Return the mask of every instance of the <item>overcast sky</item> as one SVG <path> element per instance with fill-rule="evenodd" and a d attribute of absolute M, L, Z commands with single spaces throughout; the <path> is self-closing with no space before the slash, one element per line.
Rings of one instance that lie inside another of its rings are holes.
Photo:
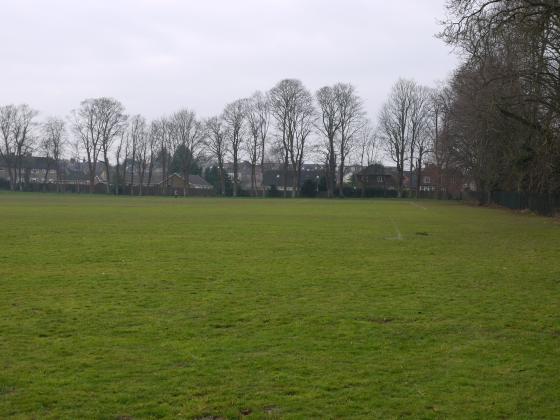
<path fill-rule="evenodd" d="M 256 90 L 267 90 L 282 78 L 299 78 L 311 90 L 340 81 L 353 83 L 364 100 L 369 114 L 374 119 L 391 86 L 399 76 L 415 79 L 427 85 L 449 76 L 457 61 L 446 46 L 433 35 L 439 31 L 437 20 L 444 17 L 444 0 L 69 0 L 0 0 L 1 23 L 0 30 L 0 105 L 27 102 L 44 115 L 66 115 L 86 97 L 111 96 L 120 100 L 131 114 L 140 112 L 151 119 L 188 106 L 204 117 L 220 113 L 226 103 L 249 95 Z"/>

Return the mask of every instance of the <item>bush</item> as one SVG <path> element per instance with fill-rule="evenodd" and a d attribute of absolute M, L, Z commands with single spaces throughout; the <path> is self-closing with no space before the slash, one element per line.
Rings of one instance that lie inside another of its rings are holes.
<path fill-rule="evenodd" d="M 269 197 L 276 198 L 281 196 L 280 192 L 276 186 L 277 185 L 271 185 L 269 188 L 267 195 Z"/>
<path fill-rule="evenodd" d="M 313 198 L 317 196 L 317 183 L 311 179 L 306 179 L 308 180 L 305 180 L 300 190 L 300 196 L 303 197 Z"/>

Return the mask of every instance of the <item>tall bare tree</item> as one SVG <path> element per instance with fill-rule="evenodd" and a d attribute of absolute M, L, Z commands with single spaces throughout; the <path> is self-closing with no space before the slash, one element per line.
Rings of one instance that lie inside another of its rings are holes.
<path fill-rule="evenodd" d="M 431 96 L 432 94 L 430 89 L 421 85 L 415 84 L 412 96 L 412 104 L 410 116 L 410 142 L 411 146 L 410 157 L 410 174 L 412 177 L 414 162 L 416 166 L 416 196 L 418 197 L 420 191 L 422 170 L 425 155 L 431 151 L 432 141 L 433 140 L 430 128 L 431 122 Z"/>
<path fill-rule="evenodd" d="M 261 173 L 261 179 L 264 179 L 264 169 L 265 149 L 269 126 L 270 116 L 270 110 L 268 98 L 261 92 L 257 92 L 248 100 L 247 107 L 247 122 L 250 138 L 247 142 L 247 150 L 251 166 L 251 188 L 253 196 L 257 196 L 257 173 L 256 169 L 260 159 Z M 263 187 L 263 195 L 265 191 Z"/>
<path fill-rule="evenodd" d="M 289 121 L 288 152 L 289 158 L 292 168 L 292 197 L 299 195 L 301 177 L 301 173 L 305 157 L 308 150 L 308 137 L 313 131 L 316 120 L 316 111 L 314 107 L 313 96 L 303 87 L 297 91 L 295 98 L 293 110 L 289 115 Z"/>
<path fill-rule="evenodd" d="M 377 161 L 378 146 L 378 137 L 372 124 L 369 120 L 366 119 L 357 134 L 357 159 L 359 162 L 361 168 L 366 168 Z M 366 186 L 362 179 L 361 186 L 361 194 L 364 198 L 366 191 Z"/>
<path fill-rule="evenodd" d="M 147 131 L 147 124 L 145 118 L 140 115 L 135 115 L 131 117 L 128 127 L 129 140 L 131 152 L 130 159 L 126 163 L 130 165 L 130 176 L 129 180 L 130 184 L 130 195 L 134 195 L 135 175 L 138 168 L 140 148 L 146 143 Z"/>
<path fill-rule="evenodd" d="M 270 108 L 270 99 L 268 95 L 257 92 L 253 97 L 253 102 L 255 110 L 259 117 L 259 130 L 261 153 L 261 174 L 262 194 L 264 198 L 266 195 L 266 187 L 264 186 L 265 160 L 270 124 L 271 113 Z"/>
<path fill-rule="evenodd" d="M 246 109 L 247 111 L 246 99 L 239 99 L 227 105 L 224 110 L 222 117 L 225 125 L 229 139 L 229 147 L 233 160 L 233 197 L 237 196 L 239 192 L 239 161 L 242 144 L 246 135 L 245 130 Z"/>
<path fill-rule="evenodd" d="M 142 130 L 139 138 L 138 149 L 138 162 L 139 170 L 138 174 L 139 178 L 139 184 L 138 195 L 142 196 L 144 191 L 144 187 L 146 178 L 146 171 L 151 172 L 151 167 L 153 159 L 154 145 L 153 138 L 147 124 L 145 123 Z"/>
<path fill-rule="evenodd" d="M 271 114 L 274 118 L 281 143 L 283 151 L 283 195 L 287 198 L 288 180 L 288 173 L 290 162 L 298 162 L 298 156 L 296 132 L 297 127 L 302 121 L 299 117 L 299 115 L 305 107 L 297 104 L 305 101 L 309 94 L 307 90 L 299 80 L 295 79 L 284 79 L 275 85 L 269 93 L 270 99 Z M 298 163 L 292 163 L 292 177 L 297 178 L 297 174 L 294 170 L 294 165 Z M 292 185 L 292 195 L 297 194 L 298 184 L 296 190 Z"/>
<path fill-rule="evenodd" d="M 190 175 L 193 162 L 197 157 L 204 140 L 204 136 L 202 124 L 197 120 L 196 115 L 192 110 L 184 109 L 175 113 L 171 118 L 171 137 L 175 155 L 179 162 L 183 179 L 184 179 L 183 193 L 184 197 L 190 194 Z"/>
<path fill-rule="evenodd" d="M 327 168 L 327 193 L 329 198 L 334 197 L 336 178 L 337 154 L 336 151 L 336 139 L 341 127 L 340 109 L 338 104 L 336 92 L 334 88 L 329 86 L 325 86 L 319 90 L 316 94 L 317 101 L 320 109 L 320 124 L 318 124 L 319 130 L 324 136 L 327 142 L 327 150 L 326 154 Z"/>
<path fill-rule="evenodd" d="M 129 158 L 130 140 L 130 132 L 127 130 L 123 130 L 120 134 L 118 138 L 117 147 L 115 153 L 115 159 L 116 163 L 115 170 L 115 195 L 119 195 L 122 188 L 126 185 L 127 163 Z"/>
<path fill-rule="evenodd" d="M 409 150 L 411 141 L 410 130 L 410 115 L 412 111 L 412 106 L 415 83 L 410 80 L 400 79 L 393 87 L 388 99 L 382 107 L 379 117 L 379 133 L 385 145 L 388 155 L 395 163 L 397 167 L 398 177 L 398 188 L 399 196 L 402 196 L 404 177 L 404 167 L 409 158 Z"/>
<path fill-rule="evenodd" d="M 224 196 L 226 192 L 225 187 L 225 180 L 224 165 L 225 159 L 229 151 L 228 134 L 223 120 L 219 117 L 214 116 L 208 119 L 205 124 L 206 144 L 207 149 L 216 160 L 218 167 L 218 173 L 220 185 L 220 195 Z"/>
<path fill-rule="evenodd" d="M 357 94 L 354 87 L 350 84 L 344 84 L 340 83 L 334 86 L 334 92 L 340 120 L 340 133 L 338 145 L 339 166 L 338 170 L 339 178 L 338 182 L 339 186 L 339 196 L 344 197 L 343 189 L 345 165 L 346 159 L 353 147 L 357 136 L 356 135 L 364 123 L 364 113 L 361 99 Z"/>
<path fill-rule="evenodd" d="M 94 192 L 98 161 L 101 150 L 101 135 L 100 124 L 98 118 L 97 102 L 93 99 L 87 99 L 82 101 L 79 108 L 72 111 L 73 120 L 72 125 L 73 130 L 78 140 L 81 144 L 81 149 L 85 152 L 87 161 L 88 169 L 89 187 L 90 193 Z"/>
<path fill-rule="evenodd" d="M 168 181 L 169 161 L 169 157 L 171 145 L 171 128 L 172 126 L 168 118 L 163 117 L 152 123 L 150 134 L 152 137 L 158 151 L 158 160 L 161 167 L 162 176 L 161 189 L 161 194 L 168 195 Z"/>
<path fill-rule="evenodd" d="M 125 126 L 127 118 L 125 114 L 122 104 L 114 99 L 102 97 L 98 98 L 87 99 L 81 102 L 80 108 L 73 111 L 73 129 L 82 145 L 83 150 L 86 152 L 89 176 L 90 192 L 94 192 L 95 180 L 97 173 L 97 166 L 100 153 L 103 152 L 104 162 L 107 180 L 106 189 L 108 194 L 110 191 L 110 174 L 109 151 L 116 137 L 120 135 Z"/>
<path fill-rule="evenodd" d="M 112 98 L 102 97 L 93 100 L 97 102 L 97 108 L 98 114 L 101 144 L 101 148 L 103 153 L 104 163 L 106 175 L 106 191 L 108 195 L 111 191 L 111 175 L 109 158 L 109 154 L 116 137 L 126 128 L 127 116 L 124 112 L 124 107 L 120 102 Z"/>
<path fill-rule="evenodd" d="M 454 99 L 451 107 L 448 138 L 452 146 L 454 158 L 477 184 L 477 188 L 489 194 L 494 189 L 526 191 L 551 194 L 560 191 L 560 95 L 560 73 L 560 8 L 556 0 L 447 0 L 448 18 L 440 35 L 442 39 L 460 51 L 464 61 L 454 75 L 450 85 Z"/>
<path fill-rule="evenodd" d="M 48 160 L 52 159 L 57 180 L 56 187 L 57 192 L 61 192 L 61 161 L 67 141 L 66 128 L 65 121 L 59 118 L 53 117 L 49 117 L 42 125 L 42 147 Z M 48 173 L 48 168 L 45 176 L 45 180 L 47 179 Z"/>
<path fill-rule="evenodd" d="M 32 149 L 35 139 L 33 132 L 35 125 L 34 119 L 37 115 L 37 111 L 33 110 L 28 105 L 24 104 L 19 106 L 9 105 L 0 107 L 0 133 L 1 137 L 0 152 L 0 156 L 5 162 L 8 170 L 10 181 L 10 187 L 13 192 L 17 188 L 23 191 L 23 168 L 24 158 Z"/>

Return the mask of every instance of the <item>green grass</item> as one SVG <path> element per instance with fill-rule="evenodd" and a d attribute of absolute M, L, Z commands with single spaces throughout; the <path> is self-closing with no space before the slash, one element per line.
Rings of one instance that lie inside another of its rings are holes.
<path fill-rule="evenodd" d="M 145 198 L 0 193 L 0 418 L 54 418 L 241 417 L 249 413 L 254 418 L 555 418 L 560 412 L 560 227 L 559 221 L 500 210 L 476 208 L 449 202 L 421 201 L 420 206 L 397 200 L 254 200 Z"/>

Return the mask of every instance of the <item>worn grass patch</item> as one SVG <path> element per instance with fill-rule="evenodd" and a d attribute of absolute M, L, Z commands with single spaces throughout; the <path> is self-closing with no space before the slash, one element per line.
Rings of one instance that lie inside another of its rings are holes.
<path fill-rule="evenodd" d="M 392 418 L 409 416 L 427 418 L 553 418 L 560 410 L 560 226 L 547 218 L 422 200 L 419 207 L 406 201 L 237 200 L 5 194 L 0 194 L 0 418 L 135 418 L 158 417 L 223 418 Z"/>

